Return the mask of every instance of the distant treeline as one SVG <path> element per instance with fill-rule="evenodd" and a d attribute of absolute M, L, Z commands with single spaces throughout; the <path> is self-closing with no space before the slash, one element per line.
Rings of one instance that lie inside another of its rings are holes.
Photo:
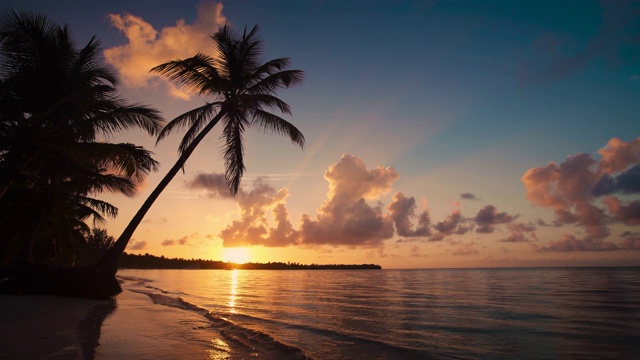
<path fill-rule="evenodd" d="M 124 269 L 219 269 L 230 270 L 235 269 L 258 270 L 362 270 L 381 269 L 381 265 L 369 264 L 304 264 L 287 262 L 249 263 L 239 264 L 228 262 L 199 259 L 169 258 L 162 256 L 158 257 L 150 254 L 139 255 L 123 253 L 120 259 L 119 268 Z"/>

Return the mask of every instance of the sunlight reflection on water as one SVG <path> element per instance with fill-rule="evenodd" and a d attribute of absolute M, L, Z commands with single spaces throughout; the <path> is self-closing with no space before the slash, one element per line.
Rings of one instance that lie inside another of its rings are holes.
<path fill-rule="evenodd" d="M 231 279 L 230 282 L 231 284 L 228 307 L 229 305 L 229 311 L 234 314 L 238 314 L 235 308 L 237 294 L 238 280 L 238 271 L 240 270 L 234 269 L 230 271 L 231 275 Z"/>
<path fill-rule="evenodd" d="M 158 288 L 178 292 L 185 300 L 206 308 L 242 326 L 266 333 L 282 342 L 302 349 L 314 358 L 367 358 L 376 359 L 449 358 L 503 359 L 520 358 L 630 358 L 640 351 L 640 300 L 636 297 L 640 290 L 640 268 L 570 269 L 470 269 L 351 271 L 296 271 L 238 270 L 137 272 L 136 276 L 152 278 Z"/>

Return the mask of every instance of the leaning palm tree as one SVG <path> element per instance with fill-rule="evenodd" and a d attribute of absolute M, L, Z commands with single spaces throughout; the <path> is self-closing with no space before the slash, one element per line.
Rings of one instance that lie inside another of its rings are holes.
<path fill-rule="evenodd" d="M 291 61 L 287 58 L 279 58 L 262 62 L 261 57 L 263 43 L 258 34 L 258 25 L 247 32 L 246 28 L 240 37 L 229 26 L 226 25 L 212 37 L 216 46 L 216 52 L 214 57 L 199 53 L 188 59 L 170 61 L 155 67 L 150 71 L 164 75 L 187 90 L 213 99 L 197 108 L 181 115 L 169 122 L 159 134 L 158 142 L 175 130 L 188 128 L 179 146 L 180 157 L 144 203 L 113 246 L 97 264 L 100 271 L 115 274 L 117 270 L 118 258 L 124 251 L 135 230 L 155 200 L 184 165 L 197 146 L 218 123 L 222 123 L 223 129 L 222 136 L 225 142 L 223 153 L 226 171 L 225 176 L 232 194 L 236 194 L 245 168 L 243 153 L 243 135 L 246 128 L 255 125 L 264 130 L 288 136 L 295 144 L 304 147 L 304 136 L 296 127 L 279 116 L 267 111 L 274 108 L 285 114 L 291 114 L 289 105 L 275 96 L 277 90 L 300 84 L 303 78 L 303 72 L 299 70 L 285 70 Z"/>

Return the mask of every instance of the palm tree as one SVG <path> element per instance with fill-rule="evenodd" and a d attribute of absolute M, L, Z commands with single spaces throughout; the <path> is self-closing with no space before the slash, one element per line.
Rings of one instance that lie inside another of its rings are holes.
<path fill-rule="evenodd" d="M 264 130 L 287 136 L 297 145 L 304 147 L 304 136 L 294 125 L 267 110 L 276 109 L 285 114 L 291 114 L 289 105 L 275 96 L 277 90 L 300 84 L 303 78 L 303 72 L 299 70 L 285 70 L 291 61 L 287 58 L 278 58 L 261 63 L 261 56 L 263 43 L 258 34 L 259 29 L 257 25 L 248 33 L 246 27 L 240 37 L 226 24 L 221 30 L 212 36 L 216 46 L 216 53 L 214 57 L 199 53 L 189 59 L 169 61 L 156 67 L 150 71 L 164 75 L 187 90 L 212 98 L 212 101 L 181 115 L 169 122 L 159 134 L 158 142 L 175 130 L 188 128 L 179 146 L 180 157 L 144 203 L 113 246 L 97 264 L 101 272 L 108 272 L 115 275 L 119 257 L 124 251 L 135 230 L 155 200 L 184 165 L 197 146 L 218 123 L 222 122 L 225 143 L 223 151 L 226 171 L 225 175 L 231 194 L 236 195 L 245 167 L 243 153 L 243 135 L 246 128 L 255 125 Z"/>
<path fill-rule="evenodd" d="M 67 26 L 61 27 L 42 15 L 26 12 L 7 11 L 0 27 L 0 216 L 0 250 L 11 248 L 15 254 L 16 246 L 8 244 L 12 241 L 21 241 L 24 258 L 32 261 L 34 244 L 45 246 L 54 239 L 59 250 L 64 242 L 73 246 L 77 237 L 73 232 L 84 226 L 81 221 L 91 217 L 98 222 L 103 220 L 103 215 L 115 216 L 117 209 L 109 204 L 91 197 L 104 191 L 116 191 L 130 196 L 135 193 L 136 184 L 157 167 L 157 163 L 146 149 L 127 143 L 110 143 L 100 138 L 108 139 L 116 132 L 127 129 L 140 128 L 155 136 L 162 127 L 163 121 L 158 112 L 143 105 L 127 103 L 117 95 L 115 74 L 102 61 L 99 41 L 94 38 L 78 50 Z M 23 236 L 18 223 L 28 221 L 28 236 Z M 15 204 L 26 205 L 33 204 L 17 211 Z"/>

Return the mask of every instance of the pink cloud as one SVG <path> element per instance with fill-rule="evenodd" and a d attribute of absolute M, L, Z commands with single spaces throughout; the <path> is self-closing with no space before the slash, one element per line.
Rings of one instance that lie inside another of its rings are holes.
<path fill-rule="evenodd" d="M 439 241 L 443 240 L 446 236 L 454 234 L 462 235 L 469 231 L 473 229 L 473 224 L 467 224 L 470 220 L 464 217 L 463 217 L 461 213 L 459 207 L 450 214 L 442 221 L 435 224 L 434 229 L 438 232 L 430 237 L 428 241 Z"/>
<path fill-rule="evenodd" d="M 227 21 L 222 12 L 222 4 L 211 1 L 201 1 L 197 6 L 197 20 L 192 24 L 187 24 L 181 19 L 177 21 L 176 25 L 157 30 L 150 24 L 141 18 L 131 14 L 109 14 L 108 18 L 113 26 L 126 36 L 129 42 L 125 45 L 109 48 L 104 51 L 106 61 L 117 69 L 124 84 L 131 87 L 145 87 L 154 79 L 164 82 L 173 96 L 187 99 L 188 95 L 176 88 L 163 78 L 148 72 L 152 68 L 167 61 L 179 58 L 188 58 L 200 52 L 213 51 L 213 42 L 210 37 Z"/>
<path fill-rule="evenodd" d="M 613 196 L 608 196 L 603 199 L 603 203 L 605 204 L 615 220 L 616 220 L 627 225 L 640 225 L 640 200 L 637 200 L 626 203 L 624 203 L 617 198 Z"/>
<path fill-rule="evenodd" d="M 500 240 L 500 242 L 513 243 L 528 242 L 537 241 L 536 230 L 536 226 L 532 224 L 517 223 L 513 223 L 508 225 L 509 235 L 505 238 Z M 529 234 L 530 237 L 528 237 L 524 234 Z"/>
<path fill-rule="evenodd" d="M 300 230 L 302 234 L 304 244 L 318 244 L 378 246 L 386 239 L 392 238 L 394 232 L 392 219 L 382 213 L 382 203 L 371 205 L 364 199 L 376 199 L 380 196 L 391 191 L 391 185 L 400 175 L 392 168 L 379 166 L 374 169 L 368 169 L 362 160 L 356 156 L 345 154 L 338 163 L 331 165 L 325 173 L 325 179 L 330 183 L 327 198 L 317 211 L 315 218 L 307 214 L 302 215 L 302 224 Z"/>
<path fill-rule="evenodd" d="M 590 251 L 611 251 L 620 250 L 621 248 L 609 241 L 590 239 L 592 238 L 579 239 L 572 235 L 564 234 L 561 239 L 550 243 L 548 245 L 539 247 L 535 250 L 542 252 L 567 252 Z"/>
<path fill-rule="evenodd" d="M 522 177 L 526 192 L 527 199 L 533 204 L 554 209 L 557 224 L 577 224 L 584 227 L 588 237 L 595 240 L 603 239 L 609 236 L 608 224 L 613 221 L 631 225 L 640 223 L 640 202 L 634 201 L 624 205 L 617 197 L 610 196 L 603 199 L 604 208 L 596 201 L 600 196 L 617 192 L 630 193 L 640 192 L 640 187 L 636 184 L 640 178 L 640 169 L 637 165 L 640 161 L 640 138 L 627 142 L 614 138 L 609 141 L 606 146 L 598 151 L 602 159 L 596 161 L 591 155 L 582 153 L 569 157 L 559 165 L 552 162 L 543 167 L 529 169 Z"/>
<path fill-rule="evenodd" d="M 597 169 L 602 173 L 611 174 L 620 172 L 625 170 L 631 166 L 640 163 L 640 137 L 629 142 L 625 142 L 618 138 L 614 138 L 609 141 L 606 146 L 598 151 L 602 158 Z"/>
<path fill-rule="evenodd" d="M 491 205 L 487 205 L 479 210 L 477 214 L 473 219 L 479 227 L 476 230 L 477 233 L 493 233 L 496 225 L 503 224 L 507 224 L 513 221 L 516 217 L 508 214 L 505 212 L 499 212 L 495 206 Z"/>
<path fill-rule="evenodd" d="M 234 221 L 218 234 L 223 241 L 223 246 L 228 247 L 251 245 L 276 246 L 285 246 L 297 243 L 300 237 L 289 221 L 287 212 L 284 203 L 289 194 L 285 187 L 277 191 L 259 177 L 254 183 L 251 191 L 247 192 L 241 188 L 238 193 L 238 206 L 240 213 L 240 220 Z M 277 228 L 271 229 L 267 218 L 267 209 L 273 209 L 274 220 Z"/>
<path fill-rule="evenodd" d="M 399 236 L 406 237 L 422 237 L 431 235 L 430 222 L 430 217 L 428 211 L 424 211 L 418 215 L 415 214 L 416 208 L 416 202 L 414 197 L 406 198 L 403 193 L 399 192 L 393 196 L 392 202 L 387 207 L 391 217 L 395 224 L 397 233 Z M 411 221 L 414 217 L 418 219 L 418 225 L 416 229 L 413 229 L 413 225 Z"/>

